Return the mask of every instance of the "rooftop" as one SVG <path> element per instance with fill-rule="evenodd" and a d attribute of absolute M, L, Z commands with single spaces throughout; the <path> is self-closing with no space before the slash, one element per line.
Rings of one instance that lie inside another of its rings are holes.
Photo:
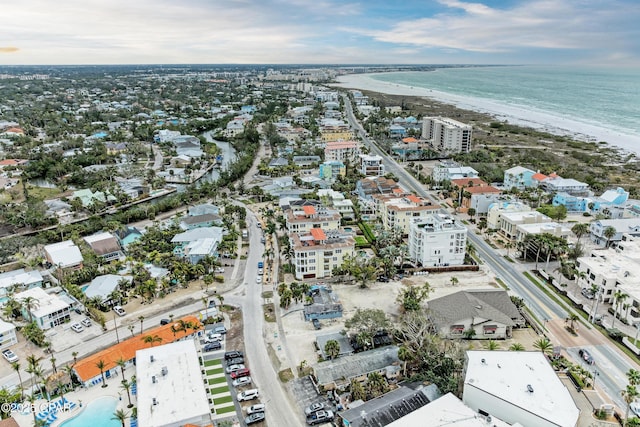
<path fill-rule="evenodd" d="M 42 288 L 36 287 L 15 294 L 15 299 L 19 301 L 31 297 L 38 301 L 30 311 L 35 318 L 39 318 L 47 316 L 50 314 L 69 308 L 69 304 L 63 299 L 56 295 L 46 293 Z"/>
<path fill-rule="evenodd" d="M 17 270 L 9 271 L 4 273 L 0 273 L 0 289 L 9 287 L 13 285 L 23 285 L 28 286 L 34 284 L 40 283 L 44 280 L 40 272 L 36 270 L 30 271 L 25 271 L 25 269 L 19 269 Z"/>
<path fill-rule="evenodd" d="M 48 245 L 44 247 L 45 253 L 48 253 L 49 261 L 54 265 L 63 268 L 75 266 L 80 264 L 84 261 L 82 255 L 78 247 L 74 244 L 72 240 L 67 240 L 65 241 Z"/>
<path fill-rule="evenodd" d="M 394 346 L 388 346 L 383 348 L 367 351 L 348 356 L 338 358 L 338 359 L 321 362 L 314 366 L 314 370 L 319 384 L 329 384 L 336 381 L 347 380 L 350 378 L 382 369 L 395 363 L 399 363 L 398 352 L 398 347 Z"/>

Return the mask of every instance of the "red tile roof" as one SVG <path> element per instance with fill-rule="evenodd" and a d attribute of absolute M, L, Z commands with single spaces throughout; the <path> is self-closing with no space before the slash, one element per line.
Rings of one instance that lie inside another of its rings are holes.
<path fill-rule="evenodd" d="M 311 228 L 310 233 L 313 237 L 315 241 L 324 241 L 328 238 L 327 237 L 324 231 L 320 228 Z"/>
<path fill-rule="evenodd" d="M 537 173 L 531 176 L 533 180 L 541 181 L 549 177 L 541 173 Z"/>
<path fill-rule="evenodd" d="M 465 188 L 469 186 L 469 183 L 472 183 L 472 186 L 486 186 L 489 184 L 479 178 L 462 178 L 460 179 L 455 179 L 450 181 L 456 186 L 460 188 Z"/>
<path fill-rule="evenodd" d="M 412 194 L 412 195 L 407 196 L 407 198 L 410 202 L 419 204 L 422 203 L 422 199 Z"/>
<path fill-rule="evenodd" d="M 316 210 L 314 206 L 312 206 L 306 205 L 308 206 L 303 206 L 303 210 L 306 215 L 314 215 L 316 214 Z"/>
<path fill-rule="evenodd" d="M 416 138 L 412 137 L 402 138 L 402 142 L 407 143 L 419 142 L 418 141 Z"/>
<path fill-rule="evenodd" d="M 135 356 L 137 350 L 151 347 L 152 344 L 143 342 L 144 336 L 157 336 L 162 339 L 157 345 L 171 343 L 195 332 L 190 329 L 186 331 L 179 330 L 174 334 L 171 327 L 180 321 L 176 320 L 175 322 L 146 331 L 141 335 L 134 336 L 110 347 L 78 361 L 73 367 L 77 375 L 83 382 L 100 375 L 100 370 L 96 365 L 101 359 L 105 364 L 104 371 L 114 368 L 117 360 L 121 359 L 127 361 L 132 360 Z M 179 320 L 186 322 L 191 322 L 195 325 L 201 326 L 200 321 L 194 316 L 187 316 Z"/>

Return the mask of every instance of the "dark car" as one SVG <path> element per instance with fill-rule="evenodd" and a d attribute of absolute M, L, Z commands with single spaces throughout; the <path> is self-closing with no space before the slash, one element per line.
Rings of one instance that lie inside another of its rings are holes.
<path fill-rule="evenodd" d="M 243 353 L 239 351 L 235 350 L 232 350 L 225 353 L 225 360 L 230 360 L 239 357 L 243 357 Z"/>
<path fill-rule="evenodd" d="M 387 276 L 381 275 L 382 276 L 378 276 L 378 281 L 381 282 L 389 282 L 389 278 Z"/>
<path fill-rule="evenodd" d="M 242 377 L 251 375 L 250 374 L 250 370 L 247 368 L 242 368 L 231 373 L 230 375 L 231 379 L 236 379 Z"/>
<path fill-rule="evenodd" d="M 321 328 L 321 324 L 319 320 L 317 319 L 313 319 L 312 322 L 313 325 L 316 330 L 322 329 Z"/>
<path fill-rule="evenodd" d="M 244 358 L 242 357 L 235 357 L 237 358 L 230 359 L 226 362 L 228 366 L 233 365 L 240 364 L 244 364 Z"/>
<path fill-rule="evenodd" d="M 207 352 L 209 351 L 218 350 L 222 348 L 222 344 L 219 342 L 213 342 L 207 344 L 203 347 L 203 351 Z"/>
<path fill-rule="evenodd" d="M 265 418 L 265 413 L 263 412 L 255 412 L 257 413 L 253 413 L 245 418 L 245 422 L 248 426 L 249 425 L 263 421 Z"/>
<path fill-rule="evenodd" d="M 166 325 L 170 323 L 170 319 L 161 319 L 160 321 L 160 325 Z"/>
<path fill-rule="evenodd" d="M 580 349 L 579 351 L 579 355 L 586 363 L 590 364 L 594 364 L 596 362 L 595 361 L 591 354 L 585 349 Z"/>

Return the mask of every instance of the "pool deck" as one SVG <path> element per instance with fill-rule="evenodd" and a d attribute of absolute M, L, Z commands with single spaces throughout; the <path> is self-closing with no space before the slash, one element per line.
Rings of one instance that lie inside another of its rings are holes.
<path fill-rule="evenodd" d="M 115 410 L 123 409 L 130 415 L 132 410 L 127 408 L 128 403 L 127 398 L 126 391 L 121 388 L 122 377 L 119 375 L 107 379 L 106 383 L 108 387 L 103 388 L 99 385 L 87 388 L 77 387 L 75 391 L 67 392 L 64 396 L 68 402 L 74 402 L 76 405 L 72 410 L 57 412 L 57 419 L 48 427 L 59 427 L 62 423 L 79 414 L 87 404 L 101 397 L 109 396 L 120 400 Z M 25 412 L 13 411 L 12 415 L 20 427 L 33 427 L 34 419 L 32 412 Z M 34 403 L 36 410 L 36 414 L 46 409 L 50 403 L 44 399 L 40 399 Z M 131 376 L 135 375 L 135 367 L 132 366 L 125 370 L 125 375 L 128 380 L 131 380 Z M 131 400 L 132 404 L 136 405 L 136 396 L 132 395 Z M 125 425 L 129 427 L 130 419 L 126 419 Z M 58 401 L 61 397 L 56 397 L 51 401 Z"/>

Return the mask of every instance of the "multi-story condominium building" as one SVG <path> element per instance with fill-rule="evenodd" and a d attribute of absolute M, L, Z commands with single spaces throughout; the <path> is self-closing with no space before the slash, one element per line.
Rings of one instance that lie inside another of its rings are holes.
<path fill-rule="evenodd" d="M 534 171 L 520 166 L 516 166 L 509 169 L 504 172 L 503 185 L 506 190 L 510 190 L 514 188 L 521 190 L 532 187 L 537 186 L 537 182 L 531 178 L 537 173 Z"/>
<path fill-rule="evenodd" d="M 24 301 L 31 297 L 36 303 L 29 307 L 23 305 L 22 310 L 22 314 L 25 319 L 32 319 L 40 329 L 47 330 L 61 324 L 69 322 L 70 318 L 71 306 L 62 298 L 54 294 L 49 294 L 41 288 L 35 287 L 15 294 L 14 298 L 18 301 Z"/>
<path fill-rule="evenodd" d="M 439 183 L 456 179 L 478 178 L 479 174 L 475 169 L 467 166 L 462 166 L 455 162 L 451 161 L 441 161 L 440 164 L 435 167 L 432 172 L 432 177 L 434 182 Z"/>
<path fill-rule="evenodd" d="M 487 229 L 498 229 L 500 226 L 500 222 L 502 214 L 506 213 L 521 212 L 531 212 L 532 208 L 528 205 L 521 202 L 505 201 L 503 202 L 495 203 L 488 208 L 487 215 Z"/>
<path fill-rule="evenodd" d="M 333 181 L 339 176 L 346 176 L 346 165 L 341 161 L 328 161 L 323 163 L 319 167 L 319 177 L 326 180 Z"/>
<path fill-rule="evenodd" d="M 355 136 L 352 130 L 347 126 L 343 127 L 326 127 L 321 130 L 321 140 L 326 143 L 328 142 L 343 141 L 348 141 L 353 140 L 354 136 Z"/>
<path fill-rule="evenodd" d="M 353 165 L 357 161 L 360 154 L 360 149 L 358 141 L 333 141 L 327 143 L 324 150 L 326 162 L 338 161 L 343 162 L 351 162 Z"/>
<path fill-rule="evenodd" d="M 312 228 L 306 233 L 290 233 L 290 243 L 293 250 L 293 263 L 295 267 L 295 278 L 299 280 L 330 277 L 334 269 L 342 266 L 345 256 L 354 256 L 355 240 L 349 236 L 344 236 L 337 230 L 328 230 L 326 231 L 321 228 Z"/>
<path fill-rule="evenodd" d="M 499 234 L 510 241 L 522 242 L 527 235 L 548 233 L 558 237 L 568 237 L 570 233 L 569 229 L 553 221 L 547 216 L 536 211 L 522 212 L 502 212 L 498 221 L 497 228 Z"/>
<path fill-rule="evenodd" d="M 572 179 L 563 178 L 554 174 L 541 181 L 539 185 L 545 190 L 551 193 L 564 192 L 573 195 L 582 195 L 587 196 L 589 193 L 589 185 L 585 183 Z"/>
<path fill-rule="evenodd" d="M 592 222 L 589 229 L 590 233 L 590 238 L 592 242 L 600 246 L 612 245 L 622 239 L 623 234 L 629 234 L 635 236 L 640 236 L 640 218 L 627 218 L 623 219 L 615 219 L 597 220 Z M 605 236 L 605 231 L 611 226 L 616 232 L 610 239 Z"/>
<path fill-rule="evenodd" d="M 430 141 L 434 149 L 437 151 L 448 153 L 456 153 L 460 152 L 465 153 L 470 151 L 472 135 L 472 126 L 447 118 L 437 117 L 428 117 L 423 119 L 422 137 Z"/>
<path fill-rule="evenodd" d="M 458 223 L 451 216 L 440 214 L 433 214 L 427 217 L 411 222 L 409 233 L 409 258 L 413 263 L 427 267 L 457 265 L 464 265 L 467 235 L 467 228 Z"/>
<path fill-rule="evenodd" d="M 399 230 L 404 236 L 408 235 L 411 223 L 417 220 L 428 217 L 441 207 L 433 204 L 428 200 L 414 195 L 408 195 L 401 197 L 397 197 L 385 195 L 376 195 L 372 198 L 377 202 L 376 209 L 378 217 L 381 221 L 385 230 Z"/>
<path fill-rule="evenodd" d="M 304 206 L 300 207 L 294 207 L 286 213 L 286 225 L 289 233 L 305 233 L 316 228 L 321 228 L 325 230 L 336 230 L 340 228 L 341 214 L 335 210 L 325 207 Z"/>
<path fill-rule="evenodd" d="M 370 155 L 360 154 L 361 166 L 361 173 L 366 176 L 381 176 L 385 174 L 385 168 L 383 164 L 383 160 L 381 156 L 377 155 Z"/>

